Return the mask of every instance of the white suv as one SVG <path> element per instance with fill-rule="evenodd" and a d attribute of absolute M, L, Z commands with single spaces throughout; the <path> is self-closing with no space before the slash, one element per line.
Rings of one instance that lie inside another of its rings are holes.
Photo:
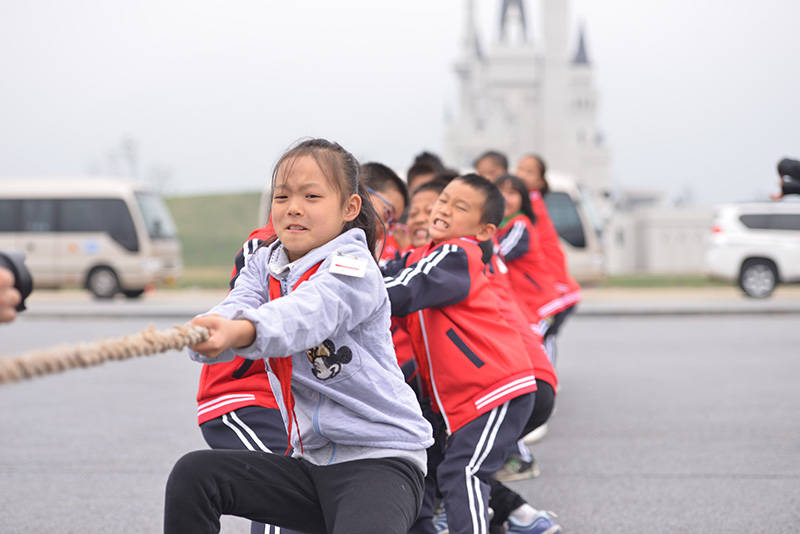
<path fill-rule="evenodd" d="M 742 290 L 750 297 L 763 298 L 771 294 L 778 283 L 800 282 L 800 202 L 793 200 L 765 203 L 726 204 L 718 207 L 706 256 L 706 269 L 711 277 L 737 281 Z"/>

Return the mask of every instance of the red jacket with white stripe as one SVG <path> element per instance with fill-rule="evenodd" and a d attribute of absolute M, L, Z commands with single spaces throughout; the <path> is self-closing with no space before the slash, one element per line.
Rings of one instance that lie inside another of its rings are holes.
<path fill-rule="evenodd" d="M 512 288 L 508 267 L 499 254 L 495 253 L 490 258 L 485 270 L 493 288 L 499 297 L 499 301 L 501 305 L 501 311 L 509 324 L 519 332 L 526 346 L 533 368 L 537 380 L 543 380 L 553 387 L 554 392 L 557 388 L 558 382 L 556 373 L 542 343 L 542 337 L 538 329 L 538 325 L 529 324 L 517 300 L 515 288 Z"/>
<path fill-rule="evenodd" d="M 547 261 L 540 243 L 538 234 L 530 219 L 524 213 L 519 213 L 503 223 L 497 234 L 500 252 L 508 267 L 510 280 L 517 298 L 530 323 L 537 324 L 540 319 L 554 315 L 566 307 L 562 302 L 562 292 L 556 288 L 556 274 Z"/>
<path fill-rule="evenodd" d="M 562 299 L 566 307 L 576 304 L 581 300 L 580 287 L 576 280 L 569 274 L 566 259 L 560 243 L 558 234 L 547 211 L 543 197 L 539 191 L 533 190 L 528 194 L 537 220 L 536 229 L 539 234 L 541 246 L 547 259 L 555 275 L 557 287 L 562 293 Z"/>
<path fill-rule="evenodd" d="M 392 234 L 388 234 L 384 239 L 379 249 L 380 254 L 379 265 L 385 264 L 387 262 L 397 259 L 400 255 L 400 248 L 396 240 Z"/>
<path fill-rule="evenodd" d="M 424 388 L 431 399 L 435 410 L 442 414 L 448 432 L 452 433 L 489 410 L 514 398 L 537 390 L 532 365 L 520 334 L 505 321 L 498 298 L 483 271 L 482 252 L 474 239 L 460 238 L 415 249 L 403 258 L 386 266 L 384 282 L 391 300 L 393 316 L 403 316 L 411 339 Z"/>
<path fill-rule="evenodd" d="M 270 388 L 264 359 L 254 360 L 237 356 L 233 361 L 203 366 L 200 377 L 197 396 L 198 408 L 198 425 L 245 406 L 259 406 L 278 409 L 275 398 Z M 253 231 L 237 254 L 230 282 L 231 289 L 248 258 L 256 249 L 262 241 L 272 237 L 275 233 L 270 221 L 266 226 Z"/>

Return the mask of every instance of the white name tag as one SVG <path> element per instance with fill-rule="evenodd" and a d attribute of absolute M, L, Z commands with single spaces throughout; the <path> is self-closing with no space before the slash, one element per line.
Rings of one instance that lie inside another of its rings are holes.
<path fill-rule="evenodd" d="M 364 277 L 367 266 L 367 259 L 358 257 L 340 254 L 337 254 L 333 256 L 329 271 L 334 274 L 339 274 L 356 277 Z"/>

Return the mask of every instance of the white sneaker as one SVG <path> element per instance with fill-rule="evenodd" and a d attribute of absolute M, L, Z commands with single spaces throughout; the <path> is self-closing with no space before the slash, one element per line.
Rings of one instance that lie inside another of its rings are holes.
<path fill-rule="evenodd" d="M 523 442 L 527 444 L 532 444 L 537 442 L 544 438 L 548 431 L 548 427 L 547 423 L 544 423 L 523 437 Z"/>

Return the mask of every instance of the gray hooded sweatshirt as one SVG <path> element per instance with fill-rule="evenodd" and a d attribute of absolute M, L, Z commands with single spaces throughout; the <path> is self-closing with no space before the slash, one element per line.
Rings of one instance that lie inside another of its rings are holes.
<path fill-rule="evenodd" d="M 255 340 L 250 346 L 227 350 L 216 358 L 209 358 L 190 350 L 191 359 L 204 363 L 231 361 L 236 354 L 252 359 L 290 356 L 292 360 L 292 387 L 297 423 L 292 429 L 291 442 L 296 455 L 300 455 L 299 430 L 304 458 L 318 466 L 365 458 L 398 457 L 411 461 L 424 473 L 426 469 L 426 450 L 433 442 L 431 426 L 424 418 L 412 390 L 406 383 L 397 363 L 390 331 L 390 303 L 379 268 L 371 256 L 362 229 L 351 229 L 291 263 L 279 241 L 259 249 L 248 259 L 227 298 L 208 312 L 230 319 L 245 319 L 252 322 L 256 330 Z M 269 379 L 285 423 L 293 414 L 287 413 L 278 378 L 269 371 Z M 334 274 L 336 259 L 361 266 L 363 275 Z M 269 276 L 279 279 L 283 297 L 269 301 Z M 320 266 L 312 276 L 294 289 L 301 276 L 320 261 Z"/>

